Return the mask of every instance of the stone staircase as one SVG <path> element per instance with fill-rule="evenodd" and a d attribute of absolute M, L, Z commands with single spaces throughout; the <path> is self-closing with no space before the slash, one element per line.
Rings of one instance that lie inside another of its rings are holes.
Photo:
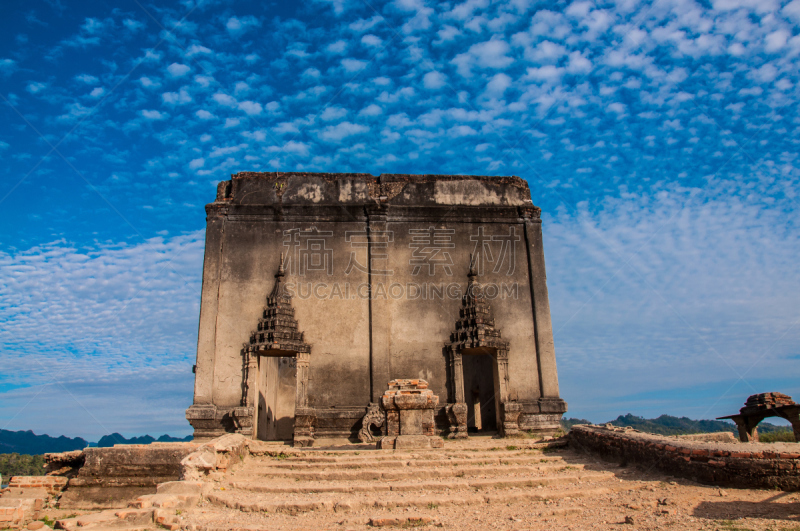
<path fill-rule="evenodd" d="M 562 517 L 578 514 L 588 504 L 643 488 L 643 482 L 620 479 L 625 472 L 594 460 L 589 455 L 565 448 L 562 440 L 539 445 L 533 440 L 494 439 L 476 437 L 463 441 L 445 441 L 444 448 L 419 450 L 377 450 L 351 445 L 305 449 L 247 440 L 247 451 L 223 472 L 212 472 L 202 481 L 191 480 L 159 484 L 157 493 L 138 498 L 128 509 L 108 511 L 58 520 L 57 529 L 115 529 L 122 531 L 161 529 L 200 531 L 291 529 L 362 529 L 366 526 L 433 527 L 463 512 L 479 514 L 517 511 L 507 516 L 513 523 L 515 515 L 536 510 L 538 514 Z"/>
<path fill-rule="evenodd" d="M 520 501 L 570 499 L 601 495 L 633 487 L 621 485 L 614 474 L 584 456 L 562 450 L 551 451 L 511 440 L 494 440 L 458 443 L 448 442 L 444 449 L 404 451 L 318 449 L 287 453 L 274 448 L 260 451 L 257 445 L 250 445 L 251 454 L 241 465 L 230 472 L 205 495 L 211 506 L 246 513 L 301 515 L 308 512 L 332 513 L 366 513 L 385 510 L 404 511 L 428 510 L 450 506 L 471 506 L 487 504 L 510 504 Z"/>

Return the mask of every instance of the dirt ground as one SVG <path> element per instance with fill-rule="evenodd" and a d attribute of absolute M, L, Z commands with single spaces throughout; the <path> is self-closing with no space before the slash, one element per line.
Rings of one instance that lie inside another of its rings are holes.
<path fill-rule="evenodd" d="M 460 531 L 507 530 L 572 530 L 595 529 L 646 530 L 669 530 L 779 531 L 800 530 L 800 494 L 765 490 L 720 488 L 662 475 L 656 471 L 622 467 L 570 450 L 554 452 L 569 461 L 593 464 L 592 469 L 613 472 L 614 476 L 602 485 L 588 485 L 577 490 L 574 497 L 490 504 L 480 503 L 469 506 L 438 506 L 432 502 L 426 509 L 366 509 L 353 513 L 309 512 L 296 515 L 251 513 L 212 506 L 206 502 L 182 515 L 182 523 L 185 528 L 216 530 L 241 528 L 254 530 L 369 529 L 382 523 L 394 528 L 441 529 L 456 529 Z M 529 488 L 532 494 L 546 495 L 548 487 Z M 511 489 L 513 494 L 521 494 L 525 489 Z"/>

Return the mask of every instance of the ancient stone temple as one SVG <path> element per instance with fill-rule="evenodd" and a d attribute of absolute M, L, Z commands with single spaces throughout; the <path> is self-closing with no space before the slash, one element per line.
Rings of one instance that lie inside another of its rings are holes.
<path fill-rule="evenodd" d="M 296 445 L 309 446 L 318 438 L 343 437 L 365 440 L 386 439 L 383 446 L 413 439 L 411 429 L 426 437 L 445 435 L 455 439 L 482 432 L 513 436 L 523 431 L 555 431 L 566 406 L 559 393 L 542 244 L 540 209 L 533 205 L 527 183 L 518 177 L 243 172 L 219 184 L 216 200 L 207 206 L 207 229 L 193 406 L 185 413 L 199 440 L 233 432 L 264 440 L 293 440 Z M 394 398 L 395 393 L 414 397 Z"/>

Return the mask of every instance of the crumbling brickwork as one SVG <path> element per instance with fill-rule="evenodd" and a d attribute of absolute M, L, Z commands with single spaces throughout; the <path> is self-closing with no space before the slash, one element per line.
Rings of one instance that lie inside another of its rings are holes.
<path fill-rule="evenodd" d="M 570 447 L 595 452 L 605 458 L 632 465 L 653 466 L 669 474 L 720 486 L 759 488 L 777 488 L 787 491 L 800 491 L 800 448 L 793 444 L 768 444 L 712 443 L 645 434 L 629 429 L 610 429 L 598 426 L 573 426 L 569 433 Z"/>

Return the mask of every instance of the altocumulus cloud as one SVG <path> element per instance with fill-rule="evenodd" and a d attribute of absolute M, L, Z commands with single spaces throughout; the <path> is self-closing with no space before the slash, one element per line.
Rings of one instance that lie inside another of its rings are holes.
<path fill-rule="evenodd" d="M 109 245 L 81 249 L 60 241 L 13 253 L 0 252 L 0 319 L 5 324 L 0 331 L 0 363 L 4 367 L 0 389 L 14 389 L 3 394 L 0 416 L 10 428 L 46 427 L 51 433 L 104 433 L 92 416 L 127 432 L 125 423 L 141 414 L 124 403 L 131 398 L 147 410 L 178 409 L 175 405 L 158 405 L 159 398 L 180 392 L 191 392 L 191 366 L 194 355 L 202 269 L 203 231 L 171 238 L 154 238 L 137 245 Z M 186 430 L 174 413 L 167 422 L 157 421 L 168 430 Z M 57 402 L 56 410 L 73 409 L 73 416 L 44 413 Z M 78 417 L 86 421 L 86 432 L 76 430 L 71 419 Z M 25 415 L 14 417 L 30 398 Z M 30 421 L 34 411 L 44 416 L 39 420 Z M 158 389 L 169 382 L 175 391 Z M 121 422 L 113 420 L 118 413 Z"/>
<path fill-rule="evenodd" d="M 116 352 L 106 369 L 144 375 L 170 358 L 145 355 L 164 347 L 159 327 L 179 329 L 180 350 L 189 364 L 193 349 L 196 306 L 178 312 L 172 302 L 186 286 L 174 275 L 162 279 L 167 296 L 147 299 L 117 288 L 119 278 L 95 266 L 110 258 L 119 271 L 134 263 L 133 250 L 153 258 L 148 246 L 107 243 L 151 240 L 162 230 L 193 235 L 203 225 L 202 205 L 213 198 L 216 182 L 236 171 L 355 171 L 411 173 L 515 174 L 529 180 L 535 203 L 543 207 L 554 324 L 564 392 L 574 414 L 598 420 L 629 410 L 643 413 L 647 399 L 619 391 L 651 389 L 681 397 L 668 412 L 701 415 L 714 404 L 713 414 L 733 411 L 752 389 L 797 390 L 778 375 L 796 376 L 791 351 L 799 295 L 792 266 L 796 261 L 799 126 L 800 2 L 681 1 L 619 4 L 396 0 L 368 6 L 361 1 L 319 1 L 308 11 L 286 3 L 279 17 L 255 3 L 203 4 L 188 17 L 185 3 L 165 2 L 152 14 L 170 33 L 160 33 L 145 13 L 119 12 L 111 6 L 78 6 L 73 20 L 42 12 L 48 27 L 27 27 L 23 12 L 4 18 L 6 33 L 19 36 L 0 57 L 0 81 L 9 101 L 53 142 L 84 178 L 65 178 L 63 160 L 43 157 L 41 139 L 12 113 L 0 128 L 4 178 L 13 183 L 33 170 L 2 206 L 7 219 L 1 249 L 19 295 L 3 291 L 4 310 L 16 327 L 34 327 L 47 312 L 102 313 L 91 291 L 58 292 L 56 284 L 27 285 L 17 279 L 22 267 L 53 269 L 55 257 L 75 270 L 64 290 L 105 278 L 112 293 L 157 320 L 151 346 L 126 347 L 102 326 L 48 337 L 49 344 L 23 346 L 16 335 L 6 333 L 2 350 L 32 363 L 46 347 L 71 377 L 92 367 L 91 350 Z M 33 387 L 8 391 L 19 396 L 48 383 L 29 372 L 19 378 Z M 155 246 L 197 246 L 195 259 L 199 269 L 202 243 L 170 238 Z M 43 69 L 33 47 L 60 67 Z M 65 311 L 37 295 L 59 295 Z M 131 337 L 123 326 L 120 335 L 132 345 L 150 335 Z M 717 386 L 704 395 L 702 377 Z M 109 388 L 96 388 L 98 404 Z M 184 425 L 176 408 L 172 423 Z"/>

